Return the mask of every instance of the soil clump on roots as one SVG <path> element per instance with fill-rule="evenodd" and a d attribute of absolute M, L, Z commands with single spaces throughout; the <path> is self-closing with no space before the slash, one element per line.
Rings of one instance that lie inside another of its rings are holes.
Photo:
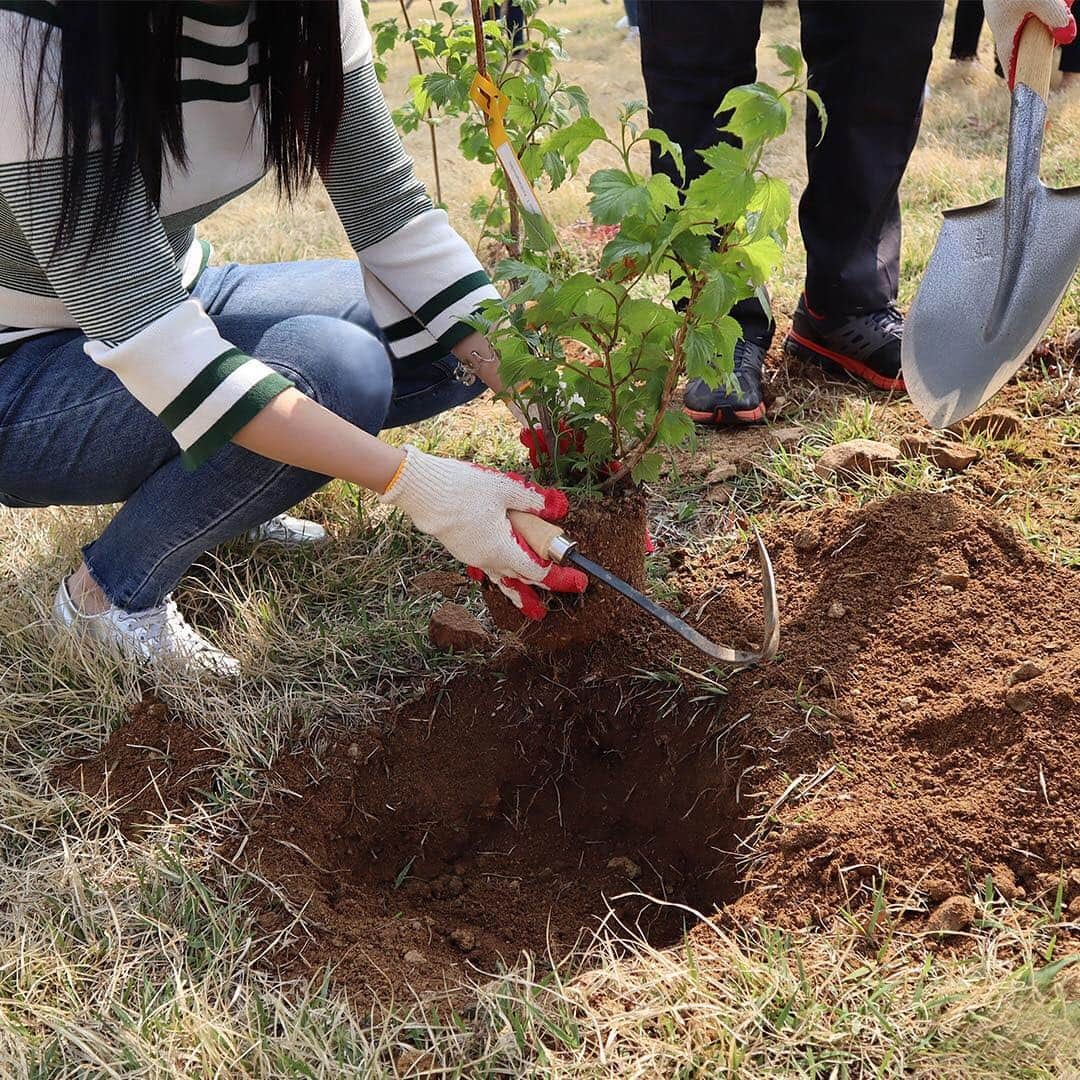
<path fill-rule="evenodd" d="M 1080 705 L 1080 577 L 1048 562 L 995 518 L 948 495 L 902 495 L 868 505 L 784 516 L 764 534 L 775 565 L 783 620 L 778 661 L 741 672 L 711 670 L 688 645 L 648 619 L 624 618 L 610 639 L 539 657 L 508 649 L 398 711 L 392 721 L 318 755 L 302 749 L 276 763 L 276 797 L 252 819 L 244 857 L 303 911 L 309 932 L 278 951 L 280 965 L 297 973 L 329 962 L 361 1002 L 371 990 L 437 987 L 514 962 L 521 949 L 557 958 L 612 911 L 659 946 L 676 940 L 692 918 L 681 904 L 739 922 L 760 918 L 792 927 L 825 922 L 843 908 L 919 933 L 942 901 L 980 891 L 988 875 L 1003 898 L 1038 900 L 1064 883 L 1065 906 L 1080 898 Z M 718 640 L 737 646 L 761 630 L 757 567 L 719 542 L 689 557 L 669 560 L 668 585 L 696 625 Z M 286 912 L 267 894 L 259 921 L 268 932 L 285 926 Z"/>

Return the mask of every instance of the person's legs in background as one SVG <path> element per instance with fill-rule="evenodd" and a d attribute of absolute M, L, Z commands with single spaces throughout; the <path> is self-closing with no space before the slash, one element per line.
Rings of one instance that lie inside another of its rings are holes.
<path fill-rule="evenodd" d="M 1060 63 L 1060 70 L 1062 74 L 1061 90 L 1065 90 L 1080 86 L 1080 35 L 1073 42 L 1061 48 Z"/>
<path fill-rule="evenodd" d="M 641 33 L 643 71 L 651 123 L 664 131 L 683 148 L 688 180 L 704 173 L 704 164 L 696 151 L 732 138 L 718 129 L 723 120 L 713 115 L 729 89 L 756 81 L 756 50 L 759 37 L 762 6 L 760 0 L 709 0 L 639 0 L 638 16 Z M 761 390 L 763 359 L 773 334 L 773 323 L 756 299 L 739 303 L 732 313 L 742 327 L 745 339 L 736 348 L 736 387 L 711 390 L 700 380 L 690 380 L 684 401 L 691 416 L 705 422 L 752 422 L 764 418 Z M 652 145 L 652 172 L 665 173 L 679 184 L 674 162 Z"/>
<path fill-rule="evenodd" d="M 870 4 L 855 0 L 801 0 L 802 46 L 808 64 L 810 85 L 822 96 L 830 119 L 824 139 L 816 109 L 807 110 L 808 183 L 798 210 L 807 255 L 806 289 L 794 316 L 788 347 L 795 355 L 859 377 L 883 389 L 899 390 L 902 318 L 893 305 L 897 297 L 901 231 L 898 189 L 919 131 L 925 82 L 943 9 L 942 0 L 885 0 Z"/>
<path fill-rule="evenodd" d="M 976 60 L 980 34 L 984 19 L 983 0 L 958 0 L 954 20 L 953 36 L 950 55 L 951 59 L 965 61 Z"/>

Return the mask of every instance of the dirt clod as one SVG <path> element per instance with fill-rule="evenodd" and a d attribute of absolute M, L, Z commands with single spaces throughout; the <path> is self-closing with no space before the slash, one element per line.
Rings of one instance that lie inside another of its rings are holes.
<path fill-rule="evenodd" d="M 966 896 L 954 895 L 943 902 L 931 913 L 927 921 L 927 929 L 932 932 L 945 934 L 960 933 L 970 928 L 977 917 L 977 909 L 972 899 Z"/>
<path fill-rule="evenodd" d="M 823 452 L 814 466 L 816 474 L 825 479 L 839 479 L 859 475 L 875 475 L 892 470 L 900 459 L 900 452 L 897 448 L 882 442 L 863 439 L 854 439 L 830 447 Z"/>
<path fill-rule="evenodd" d="M 429 625 L 429 639 L 437 648 L 447 650 L 466 651 L 483 649 L 490 641 L 490 635 L 480 622 L 464 606 L 451 602 L 445 602 L 433 613 Z"/>
<path fill-rule="evenodd" d="M 901 710 L 906 713 L 915 711 L 919 706 L 920 702 L 917 696 L 911 695 L 900 698 L 898 704 Z"/>
<path fill-rule="evenodd" d="M 403 959 L 407 963 L 413 965 L 423 965 L 427 962 L 424 954 L 418 950 L 413 949 L 405 952 Z"/>
<path fill-rule="evenodd" d="M 941 443 L 931 448 L 929 457 L 939 469 L 955 472 L 964 472 L 980 458 L 980 452 L 974 448 L 954 443 Z"/>
<path fill-rule="evenodd" d="M 998 407 L 962 421 L 959 427 L 969 435 L 984 435 L 991 439 L 1004 439 L 1020 433 L 1024 426 L 1024 418 L 1016 411 L 1008 408 Z"/>
<path fill-rule="evenodd" d="M 1012 687 L 1005 693 L 1005 703 L 1012 711 L 1018 714 L 1023 714 L 1034 708 L 1036 703 L 1035 698 L 1031 693 L 1018 687 Z"/>
<path fill-rule="evenodd" d="M 627 878 L 633 880 L 639 877 L 641 873 L 641 868 L 629 858 L 625 856 L 615 856 L 608 861 L 607 868 Z"/>
<path fill-rule="evenodd" d="M 476 948 L 476 937 L 472 930 L 465 928 L 458 928 L 451 931 L 449 938 L 450 942 L 458 949 L 463 952 L 470 952 Z"/>
<path fill-rule="evenodd" d="M 833 601 L 829 606 L 827 612 L 828 618 L 835 620 L 842 620 L 847 614 L 847 609 L 843 604 L 838 601 Z"/>
<path fill-rule="evenodd" d="M 1008 681 L 1010 686 L 1042 676 L 1047 670 L 1046 665 L 1032 660 L 1025 660 L 1010 672 Z"/>
<path fill-rule="evenodd" d="M 722 483 L 734 479 L 738 474 L 738 470 L 736 466 L 728 462 L 721 462 L 712 468 L 705 478 L 705 483 L 710 486 Z"/>
<path fill-rule="evenodd" d="M 410 591 L 420 594 L 426 594 L 437 593 L 446 596 L 453 596 L 470 585 L 469 579 L 462 574 L 436 570 L 421 573 L 412 578 L 409 584 Z"/>
<path fill-rule="evenodd" d="M 803 553 L 807 553 L 815 551 L 819 549 L 821 541 L 821 536 L 819 531 L 810 527 L 798 530 L 793 539 L 793 545 L 796 550 Z"/>

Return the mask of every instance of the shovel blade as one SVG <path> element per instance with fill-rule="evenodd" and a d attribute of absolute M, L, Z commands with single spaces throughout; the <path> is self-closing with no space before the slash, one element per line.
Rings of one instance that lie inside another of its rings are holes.
<path fill-rule="evenodd" d="M 1080 262 L 1080 188 L 1049 190 L 1039 180 L 1042 137 L 1046 116 L 1045 100 L 1021 82 L 1013 90 L 1004 197 L 978 206 L 948 212 L 926 272 L 906 321 L 902 345 L 902 366 L 905 383 L 911 398 L 932 427 L 946 427 L 972 413 L 1002 387 L 1023 364 L 1051 322 Z"/>
<path fill-rule="evenodd" d="M 905 323 L 902 351 L 903 376 L 910 397 L 931 426 L 942 429 L 968 416 L 995 394 L 1022 366 L 1051 323 L 1075 273 L 1080 255 L 1080 188 L 1054 190 L 1034 185 L 1028 227 L 1021 238 L 1023 257 L 1010 261 L 1003 249 L 1005 234 L 1004 199 L 947 213 L 927 271 Z M 1011 261 L 1016 271 L 1003 281 L 1002 270 Z"/>

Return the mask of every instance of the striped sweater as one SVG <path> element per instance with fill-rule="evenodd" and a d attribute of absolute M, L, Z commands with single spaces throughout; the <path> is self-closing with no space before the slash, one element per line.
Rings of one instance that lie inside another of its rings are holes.
<path fill-rule="evenodd" d="M 21 54 L 26 19 L 56 24 L 57 10 L 46 0 L 0 0 L 0 361 L 27 338 L 55 329 L 78 328 L 87 335 L 85 350 L 92 360 L 116 373 L 127 389 L 169 427 L 189 468 L 197 467 L 291 383 L 258 360 L 242 353 L 223 338 L 189 291 L 207 261 L 209 247 L 195 238 L 195 223 L 257 182 L 266 172 L 257 87 L 251 71 L 258 58 L 249 33 L 257 4 L 186 3 L 184 9 L 181 76 L 187 167 L 164 170 L 159 208 L 151 210 L 141 181 L 133 187 L 113 234 L 89 253 L 89 222 L 54 253 L 62 181 L 59 123 L 35 142 L 29 129 Z M 340 0 L 346 107 L 331 162 L 322 179 L 361 264 L 371 309 L 397 358 L 417 362 L 443 355 L 471 331 L 463 319 L 497 294 L 467 244 L 452 229 L 444 212 L 434 208 L 401 145 L 374 74 L 370 37 L 358 0 Z M 53 34 L 46 72 L 55 80 L 59 65 L 58 32 Z M 102 170 L 92 159 L 84 205 L 93 206 L 92 186 Z"/>

